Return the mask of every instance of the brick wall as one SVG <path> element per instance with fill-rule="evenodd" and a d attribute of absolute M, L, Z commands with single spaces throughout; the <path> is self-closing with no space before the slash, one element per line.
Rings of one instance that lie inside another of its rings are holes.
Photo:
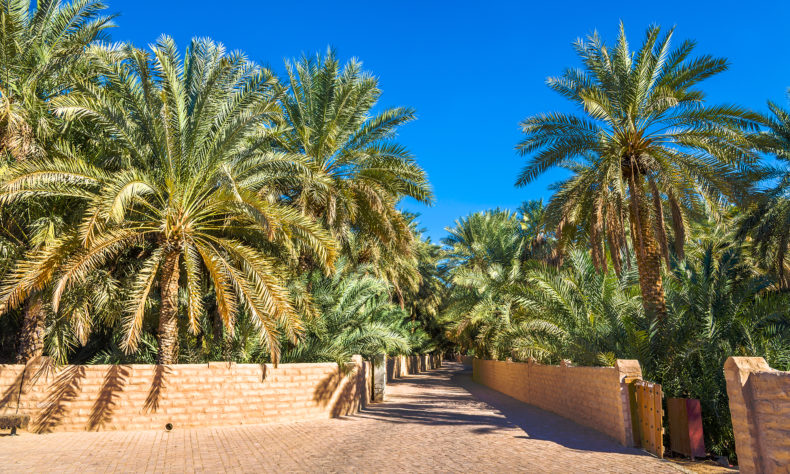
<path fill-rule="evenodd" d="M 358 355 L 342 372 L 336 363 L 294 364 L 281 364 L 276 368 L 269 364 L 239 364 L 223 362 L 206 364 L 158 366 L 152 365 L 114 365 L 68 366 L 55 370 L 48 364 L 40 362 L 27 365 L 0 365 L 0 413 L 20 411 L 31 415 L 32 420 L 30 430 L 35 432 L 101 430 L 161 429 L 169 422 L 178 427 L 250 424 L 301 420 L 341 416 L 355 412 L 370 399 L 370 366 Z"/>
<path fill-rule="evenodd" d="M 637 361 L 619 360 L 615 367 L 586 367 L 550 366 L 533 363 L 520 363 L 475 359 L 473 363 L 473 377 L 475 381 L 526 403 L 534 405 L 595 429 L 628 446 L 634 445 L 627 389 L 625 382 L 626 377 L 641 377 L 641 369 Z"/>
<path fill-rule="evenodd" d="M 788 472 L 790 468 L 790 372 L 784 372 L 771 369 L 762 357 L 729 357 L 725 363 L 724 370 L 740 471 L 744 473 L 765 472 Z"/>

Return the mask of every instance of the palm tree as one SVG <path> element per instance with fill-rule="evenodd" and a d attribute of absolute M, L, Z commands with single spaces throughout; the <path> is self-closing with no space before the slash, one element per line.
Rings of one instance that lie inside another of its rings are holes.
<path fill-rule="evenodd" d="M 56 142 L 63 141 L 62 122 L 51 113 L 50 101 L 67 93 L 76 74 L 85 75 L 90 65 L 84 59 L 84 49 L 91 43 L 104 37 L 105 30 L 113 25 L 111 16 L 102 16 L 105 5 L 99 0 L 77 0 L 71 3 L 65 3 L 58 0 L 39 1 L 32 10 L 29 0 L 0 0 L 0 158 L 4 162 L 46 158 Z M 43 353 L 46 313 L 40 295 L 33 295 L 25 304 L 18 343 L 17 362 L 23 363 Z M 32 214 L 36 209 L 13 210 L 6 207 L 0 211 L 3 233 L 23 251 L 27 244 L 26 229 L 33 221 L 42 216 Z"/>
<path fill-rule="evenodd" d="M 574 44 L 585 69 L 569 69 L 560 77 L 547 79 L 548 86 L 582 108 L 584 115 L 561 113 L 541 114 L 526 119 L 521 124 L 525 139 L 517 146 L 521 153 L 531 158 L 517 180 L 517 186 L 527 185 L 548 169 L 557 166 L 573 167 L 574 162 L 590 170 L 585 172 L 591 187 L 600 197 L 590 210 L 598 221 L 597 228 L 613 226 L 619 235 L 625 235 L 625 220 L 607 216 L 604 198 L 617 193 L 626 194 L 630 236 L 637 260 L 643 302 L 647 314 L 662 321 L 667 317 L 661 270 L 662 255 L 666 258 L 667 241 L 663 202 L 668 202 L 677 243 L 681 247 L 684 240 L 684 209 L 700 209 L 724 199 L 736 199 L 749 189 L 744 173 L 756 160 L 747 132 L 755 130 L 760 120 L 758 115 L 732 105 L 706 106 L 703 92 L 695 88 L 700 82 L 727 69 L 727 60 L 705 56 L 689 59 L 695 44 L 687 40 L 675 49 L 669 48 L 673 30 L 662 37 L 658 26 L 648 28 L 642 48 L 631 53 L 622 23 L 617 43 L 611 51 L 596 33 Z M 597 233 L 599 239 L 613 232 L 609 229 Z"/>
<path fill-rule="evenodd" d="M 405 298 L 409 303 L 409 311 L 411 315 L 412 321 L 419 322 L 421 326 L 433 330 L 438 329 L 436 318 L 443 300 L 446 295 L 447 290 L 442 269 L 440 263 L 445 257 L 442 247 L 433 243 L 429 237 L 424 237 L 425 229 L 419 229 L 417 221 L 418 215 L 414 213 L 411 217 L 411 225 L 414 236 L 414 252 L 415 268 L 417 275 L 418 284 L 407 292 Z"/>
<path fill-rule="evenodd" d="M 100 15 L 106 6 L 98 0 L 77 0 L 68 4 L 57 0 L 38 2 L 34 10 L 28 0 L 0 0 L 0 101 L 0 153 L 7 154 L 19 161 L 45 156 L 48 142 L 55 141 L 60 132 L 56 118 L 52 116 L 49 105 L 51 100 L 66 93 L 78 70 L 83 72 L 87 64 L 84 60 L 84 50 L 90 43 L 103 38 L 106 29 L 113 26 L 112 17 Z"/>
<path fill-rule="evenodd" d="M 348 247 L 352 229 L 357 234 L 360 263 L 375 262 L 386 253 L 394 261 L 398 254 L 409 254 L 412 237 L 408 220 L 395 206 L 404 197 L 410 197 L 424 203 L 431 203 L 432 195 L 425 173 L 406 148 L 392 140 L 399 126 L 415 119 L 413 109 L 400 107 L 387 109 L 378 113 L 372 112 L 381 94 L 377 78 L 363 71 L 360 61 L 352 60 L 342 67 L 331 49 L 324 57 L 303 58 L 297 62 L 287 64 L 290 92 L 281 100 L 288 132 L 276 137 L 278 147 L 285 152 L 302 157 L 303 175 L 296 184 L 290 179 L 282 181 L 281 190 L 299 209 L 322 220 L 344 247 Z M 396 275 L 390 277 L 397 290 L 405 283 Z"/>
<path fill-rule="evenodd" d="M 768 102 L 772 115 L 767 121 L 768 131 L 760 137 L 760 148 L 775 157 L 779 162 L 767 174 L 769 178 L 776 179 L 775 184 L 761 193 L 755 207 L 743 215 L 737 238 L 751 237 L 760 260 L 776 273 L 778 282 L 781 288 L 786 289 L 790 288 L 790 279 L 787 274 L 786 261 L 790 248 L 790 167 L 790 113 L 775 103 Z"/>
<path fill-rule="evenodd" d="M 447 250 L 448 263 L 453 267 L 463 266 L 469 268 L 480 269 L 485 268 L 493 264 L 508 265 L 520 257 L 524 250 L 525 242 L 521 232 L 521 223 L 516 214 L 506 210 L 496 209 L 487 211 L 475 213 L 456 221 L 454 227 L 444 229 L 450 234 L 442 240 Z"/>
<path fill-rule="evenodd" d="M 111 140 L 116 152 L 104 157 L 103 167 L 93 165 L 80 156 L 20 162 L 10 171 L 2 190 L 5 202 L 48 196 L 81 196 L 88 208 L 78 230 L 59 239 L 58 243 L 33 252 L 17 266 L 0 293 L 0 309 L 16 308 L 31 291 L 38 290 L 50 279 L 54 280 L 52 307 L 56 313 L 63 294 L 103 265 L 133 251 L 140 263 L 130 287 L 122 348 L 132 352 L 138 344 L 147 304 L 159 290 L 158 363 L 178 362 L 179 291 L 182 281 L 186 289 L 186 320 L 189 330 L 196 334 L 203 309 L 202 290 L 204 273 L 213 286 L 218 314 L 231 334 L 237 312 L 246 310 L 266 340 L 274 362 L 278 359 L 280 333 L 293 340 L 301 333 L 301 323 L 284 286 L 284 259 L 308 252 L 322 268 L 329 269 L 336 251 L 330 235 L 311 219 L 270 199 L 260 169 L 281 158 L 263 149 L 273 131 L 265 125 L 278 117 L 277 84 L 271 73 L 249 62 L 241 53 L 227 53 L 223 46 L 206 39 L 193 40 L 182 62 L 172 38 L 162 36 L 149 53 L 129 46 L 95 46 L 89 52 L 103 73 L 102 87 L 92 80 L 79 82 L 71 93 L 54 101 L 57 113 L 67 119 L 88 122 Z"/>
<path fill-rule="evenodd" d="M 532 200 L 523 202 L 517 210 L 520 220 L 521 234 L 526 242 L 525 252 L 523 258 L 525 260 L 531 259 L 547 261 L 551 260 L 555 241 L 553 232 L 549 232 L 546 217 L 547 208 L 542 199 L 540 200 Z"/>
<path fill-rule="evenodd" d="M 508 331 L 519 318 L 523 309 L 519 303 L 519 299 L 524 290 L 522 258 L 527 241 L 522 235 L 521 223 L 515 213 L 498 209 L 474 214 L 457 221 L 455 227 L 446 229 L 450 235 L 443 240 L 446 250 L 448 269 L 447 273 L 451 289 L 441 318 L 447 325 L 448 337 L 461 345 L 462 349 L 473 349 L 476 356 L 497 358 L 502 355 L 497 342 L 500 335 Z"/>
<path fill-rule="evenodd" d="M 354 266 L 344 257 L 338 260 L 335 273 L 329 277 L 313 272 L 307 277 L 310 283 L 312 299 L 321 317 L 309 319 L 305 339 L 284 354 L 284 359 L 296 361 L 310 361 L 333 360 L 344 363 L 354 354 L 360 354 L 367 359 L 382 353 L 393 353 L 404 354 L 409 352 L 409 332 L 406 326 L 408 313 L 391 302 L 391 285 L 383 279 L 375 277 L 369 265 Z"/>
<path fill-rule="evenodd" d="M 521 360 L 531 356 L 542 361 L 555 363 L 568 358 L 581 365 L 613 365 L 616 357 L 639 356 L 638 348 L 644 346 L 648 327 L 640 327 L 641 305 L 638 291 L 635 286 L 636 278 L 635 272 L 625 272 L 619 276 L 612 271 L 602 272 L 595 267 L 592 256 L 578 248 L 570 250 L 564 266 L 559 268 L 543 264 L 525 272 L 525 289 L 519 303 L 527 309 L 522 319 L 507 333 L 502 335 L 500 344 Z"/>

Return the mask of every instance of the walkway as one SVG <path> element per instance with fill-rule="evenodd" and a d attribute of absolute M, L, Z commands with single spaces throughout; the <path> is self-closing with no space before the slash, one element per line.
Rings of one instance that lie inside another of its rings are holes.
<path fill-rule="evenodd" d="M 515 472 L 678 472 L 669 464 L 620 446 L 594 431 L 530 406 L 474 383 L 455 363 L 425 375 L 411 376 L 388 386 L 388 402 L 370 407 L 358 415 L 339 419 L 283 424 L 178 430 L 169 433 L 156 431 L 83 433 L 25 434 L 18 437 L 0 437 L 0 472 L 71 472 L 85 474 L 93 472 L 192 472 L 259 472 L 263 471 L 292 472 Z"/>

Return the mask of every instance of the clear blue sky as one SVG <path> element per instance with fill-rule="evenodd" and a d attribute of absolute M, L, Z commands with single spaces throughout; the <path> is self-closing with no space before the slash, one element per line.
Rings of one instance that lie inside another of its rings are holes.
<path fill-rule="evenodd" d="M 421 221 L 436 242 L 460 215 L 497 206 L 515 209 L 522 200 L 550 197 L 547 187 L 561 175 L 550 172 L 528 188 L 514 188 L 515 177 L 523 162 L 513 148 L 520 138 L 518 122 L 531 114 L 570 108 L 566 101 L 546 88 L 544 79 L 578 63 L 570 43 L 596 28 L 609 43 L 615 39 L 619 20 L 624 20 L 632 46 L 640 44 L 645 28 L 653 22 L 666 27 L 676 26 L 675 44 L 688 37 L 698 41 L 697 53 L 728 57 L 731 63 L 730 70 L 706 82 L 709 102 L 732 102 L 764 111 L 767 98 L 785 104 L 790 74 L 790 2 L 777 0 L 739 1 L 566 1 L 560 2 L 494 1 L 476 2 L 400 1 L 396 2 L 342 1 L 260 2 L 255 1 L 109 0 L 111 11 L 121 13 L 112 39 L 145 46 L 165 32 L 176 38 L 182 50 L 192 36 L 208 36 L 233 49 L 243 50 L 254 60 L 282 72 L 283 59 L 326 50 L 331 44 L 342 58 L 357 57 L 379 78 L 383 93 L 381 106 L 405 105 L 417 108 L 418 120 L 402 128 L 398 140 L 412 150 L 429 175 L 437 199 L 433 208 L 407 202 L 403 207 L 422 214 Z"/>

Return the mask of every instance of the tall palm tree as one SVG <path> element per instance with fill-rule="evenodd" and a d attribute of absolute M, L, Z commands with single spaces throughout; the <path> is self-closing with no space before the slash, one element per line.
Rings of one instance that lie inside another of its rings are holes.
<path fill-rule="evenodd" d="M 5 162 L 47 158 L 54 144 L 63 138 L 62 122 L 51 113 L 51 101 L 67 92 L 77 74 L 85 75 L 90 63 L 84 60 L 84 49 L 91 43 L 105 36 L 105 30 L 113 25 L 111 16 L 103 16 L 104 4 L 97 0 L 77 0 L 67 4 L 58 0 L 39 1 L 32 9 L 29 0 L 0 0 L 0 161 Z M 34 295 L 25 304 L 18 343 L 17 362 L 24 362 L 43 353 L 46 318 L 45 308 L 39 295 Z M 23 251 L 28 244 L 26 228 L 36 219 L 44 216 L 34 215 L 35 209 L 12 210 L 6 207 L 0 210 L 3 233 Z"/>
<path fill-rule="evenodd" d="M 779 285 L 784 289 L 790 288 L 790 277 L 788 277 L 787 258 L 790 252 L 790 112 L 773 102 L 768 103 L 772 116 L 767 119 L 768 130 L 760 138 L 760 148 L 777 158 L 777 164 L 769 171 L 768 176 L 776 180 L 772 186 L 761 192 L 755 207 L 743 215 L 738 234 L 739 238 L 751 237 L 758 255 L 763 262 L 776 273 Z"/>
<path fill-rule="evenodd" d="M 757 128 L 761 117 L 740 107 L 728 105 L 709 106 L 704 104 L 704 93 L 695 87 L 704 80 L 727 69 L 727 60 L 706 56 L 690 59 L 695 42 L 685 41 L 676 50 L 669 47 L 673 31 L 662 36 L 658 26 L 648 28 L 643 45 L 637 52 L 630 51 L 622 23 L 616 45 L 610 50 L 596 33 L 574 45 L 585 69 L 569 69 L 562 76 L 548 79 L 548 86 L 581 107 L 584 115 L 561 113 L 540 114 L 526 119 L 521 124 L 525 137 L 518 146 L 521 153 L 531 158 L 517 180 L 517 186 L 526 186 L 549 168 L 580 163 L 589 170 L 590 185 L 603 197 L 626 189 L 629 232 L 637 259 L 641 290 L 646 313 L 663 321 L 667 317 L 660 262 L 667 246 L 663 202 L 668 201 L 677 242 L 681 245 L 684 239 L 684 209 L 698 209 L 725 199 L 738 199 L 748 188 L 744 172 L 757 160 L 747 133 Z M 605 217 L 603 201 L 592 207 L 602 224 L 618 227 L 617 234 L 624 235 L 624 221 Z"/>
<path fill-rule="evenodd" d="M 142 262 L 131 285 L 122 346 L 128 351 L 136 349 L 149 299 L 159 290 L 158 363 L 176 363 L 178 357 L 179 291 L 182 281 L 186 289 L 186 320 L 189 330 L 195 334 L 203 308 L 202 287 L 204 273 L 214 287 L 217 311 L 231 333 L 237 311 L 246 310 L 267 341 L 274 361 L 278 358 L 280 333 L 294 340 L 301 332 L 301 323 L 285 289 L 283 265 L 277 255 L 292 256 L 308 252 L 322 268 L 329 268 L 335 256 L 334 240 L 311 219 L 270 199 L 267 190 L 258 186 L 263 179 L 258 170 L 279 158 L 263 149 L 272 131 L 265 125 L 278 117 L 276 80 L 270 72 L 249 62 L 241 53 L 227 53 L 223 46 L 206 39 L 193 40 L 182 62 L 172 38 L 162 36 L 149 53 L 129 46 L 95 46 L 89 52 L 103 73 L 102 86 L 91 80 L 79 82 L 71 93 L 54 101 L 57 113 L 68 119 L 86 121 L 112 140 L 116 152 L 104 157 L 103 167 L 93 165 L 79 156 L 22 162 L 12 169 L 2 189 L 4 201 L 63 195 L 83 197 L 88 207 L 78 231 L 60 238 L 58 244 L 35 251 L 19 264 L 0 292 L 0 309 L 16 308 L 31 291 L 38 290 L 50 279 L 54 280 L 52 307 L 57 313 L 62 294 L 107 263 L 133 250 Z"/>
<path fill-rule="evenodd" d="M 282 100 L 287 132 L 276 137 L 279 148 L 286 152 L 301 156 L 305 174 L 299 182 L 283 181 L 282 190 L 299 209 L 322 220 L 344 246 L 351 240 L 350 233 L 354 230 L 366 250 L 359 255 L 362 261 L 373 262 L 384 253 L 395 254 L 409 254 L 412 237 L 407 219 L 395 206 L 405 196 L 424 203 L 431 203 L 432 195 L 426 174 L 406 148 L 393 141 L 398 127 L 415 119 L 413 109 L 400 107 L 387 109 L 378 113 L 373 112 L 381 94 L 377 78 L 364 71 L 360 62 L 352 60 L 342 67 L 332 50 L 323 57 L 307 58 L 286 65 L 290 90 Z M 394 277 L 392 283 L 398 287 L 404 284 Z"/>

